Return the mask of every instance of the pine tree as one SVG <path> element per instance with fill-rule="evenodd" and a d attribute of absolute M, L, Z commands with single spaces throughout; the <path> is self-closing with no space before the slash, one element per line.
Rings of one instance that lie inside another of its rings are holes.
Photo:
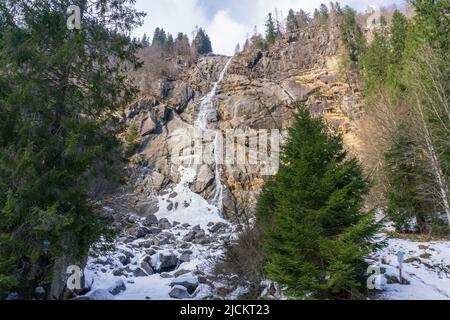
<path fill-rule="evenodd" d="M 61 256 L 82 258 L 86 256 L 89 246 L 103 235 L 110 234 L 108 226 L 96 212 L 95 195 L 89 188 L 95 180 L 103 177 L 109 179 L 120 178 L 120 146 L 116 137 L 121 127 L 116 115 L 134 97 L 136 90 L 124 75 L 127 69 L 141 65 L 136 56 L 139 47 L 128 36 L 132 28 L 139 25 L 143 15 L 133 10 L 132 1 L 101 1 L 108 15 L 99 16 L 95 3 L 80 1 L 83 17 L 81 30 L 68 30 L 66 23 L 68 2 L 64 0 L 42 0 L 31 3 L 25 0 L 3 0 L 0 6 L 0 20 L 4 27 L 0 29 L 0 141 L 0 258 L 0 295 L 12 287 L 27 298 L 37 284 L 48 287 L 54 264 Z M 115 26 L 111 30 L 105 26 Z"/>
<path fill-rule="evenodd" d="M 311 119 L 307 108 L 301 108 L 295 119 L 293 127 L 289 131 L 289 136 L 286 144 L 282 150 L 281 164 L 278 174 L 265 184 L 257 206 L 257 224 L 265 233 L 264 247 L 269 256 L 269 262 L 266 268 L 268 278 L 288 287 L 288 294 L 298 297 L 304 297 L 307 293 L 319 298 L 344 297 L 347 291 L 359 287 L 361 278 L 365 270 L 364 256 L 367 252 L 366 242 L 375 230 L 372 214 L 361 214 L 363 198 L 368 191 L 368 184 L 356 159 L 348 159 L 342 145 L 340 137 L 328 134 L 326 128 L 319 119 Z"/>
<path fill-rule="evenodd" d="M 149 37 L 148 39 L 147 34 L 144 33 L 143 37 L 141 43 L 142 41 L 142 45 L 144 48 L 149 46 L 150 45 L 149 41 Z"/>
<path fill-rule="evenodd" d="M 272 13 L 269 13 L 268 16 L 266 23 L 266 40 L 269 45 L 273 45 L 275 42 L 277 35 L 275 25 L 275 23 L 272 16 Z"/>
<path fill-rule="evenodd" d="M 351 61 L 356 62 L 358 61 L 365 48 L 365 39 L 364 35 L 361 30 L 356 21 L 356 11 L 349 6 L 345 6 L 340 17 L 341 21 L 340 26 L 342 37 L 342 39 L 349 53 Z"/>
<path fill-rule="evenodd" d="M 293 9 L 290 9 L 288 13 L 286 25 L 286 28 L 288 32 L 293 32 L 297 30 L 299 26 L 298 23 L 297 17 L 296 17 L 294 12 Z"/>
<path fill-rule="evenodd" d="M 326 22 L 327 21 L 329 16 L 329 12 L 328 8 L 325 4 L 321 4 L 320 7 L 319 11 L 320 13 L 320 19 L 322 23 Z"/>
<path fill-rule="evenodd" d="M 406 40 L 408 35 L 408 22 L 406 18 L 402 13 L 397 10 L 395 10 L 393 15 L 392 20 L 390 31 L 390 38 L 391 56 L 391 60 L 393 64 L 399 64 L 402 59 L 406 44 Z"/>
<path fill-rule="evenodd" d="M 435 48 L 439 48 L 448 54 L 450 50 L 450 1 L 446 0 L 436 0 L 432 1 L 428 0 L 414 0 L 412 3 L 416 11 L 416 15 L 414 19 L 414 23 L 417 40 L 422 44 L 428 44 Z"/>
<path fill-rule="evenodd" d="M 386 196 L 388 201 L 387 215 L 390 220 L 394 222 L 396 229 L 401 232 L 415 231 L 411 227 L 416 221 L 419 232 L 425 233 L 430 231 L 430 222 L 432 217 L 432 213 L 436 210 L 435 200 L 431 192 L 433 178 L 424 162 L 423 154 L 417 150 L 416 140 L 410 136 L 410 131 L 405 126 L 401 125 L 397 130 L 390 148 L 385 154 L 385 167 L 389 182 Z"/>
<path fill-rule="evenodd" d="M 387 36 L 387 32 L 385 28 L 381 28 L 380 30 L 375 31 L 373 40 L 363 54 L 361 60 L 365 73 L 365 89 L 367 93 L 377 87 L 379 83 L 385 83 L 391 63 L 390 59 L 391 55 L 389 44 L 389 40 Z"/>
<path fill-rule="evenodd" d="M 170 33 L 167 35 L 167 39 L 165 43 L 164 44 L 164 52 L 168 54 L 172 54 L 173 53 L 174 45 L 174 41 L 173 37 Z"/>
<path fill-rule="evenodd" d="M 196 34 L 192 45 L 195 53 L 200 55 L 207 54 L 213 52 L 211 42 L 209 37 L 206 33 L 201 27 Z"/>

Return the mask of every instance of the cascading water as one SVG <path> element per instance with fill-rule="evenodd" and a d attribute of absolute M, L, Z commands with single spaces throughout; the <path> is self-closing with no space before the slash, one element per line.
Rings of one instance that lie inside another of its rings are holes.
<path fill-rule="evenodd" d="M 222 146 L 221 132 L 210 125 L 217 120 L 217 111 L 213 102 L 218 87 L 224 78 L 232 59 L 229 59 L 220 74 L 217 82 L 213 83 L 210 91 L 201 100 L 199 111 L 193 125 L 195 132 L 197 146 L 202 146 L 200 154 L 182 156 L 183 160 L 181 165 L 172 167 L 173 170 L 177 170 L 180 175 L 180 182 L 169 193 L 172 197 L 165 195 L 158 197 L 159 203 L 159 212 L 156 214 L 159 219 L 165 217 L 171 220 L 183 223 L 198 224 L 202 226 L 210 222 L 223 221 L 223 187 L 221 182 L 220 161 Z M 214 172 L 214 193 L 209 201 L 192 191 L 190 187 L 198 177 L 200 167 L 206 164 L 209 165 Z M 180 134 L 182 138 L 186 138 L 186 132 L 182 129 Z M 191 141 L 189 136 L 189 145 Z"/>
<path fill-rule="evenodd" d="M 215 191 L 212 202 L 218 209 L 220 214 L 222 215 L 223 207 L 223 187 L 221 181 L 221 175 L 219 165 L 219 161 L 221 146 L 220 147 L 221 140 L 219 136 L 221 132 L 216 130 L 212 131 L 210 127 L 210 123 L 217 118 L 217 111 L 212 100 L 215 97 L 218 85 L 222 82 L 229 66 L 233 58 L 230 58 L 225 65 L 219 76 L 218 80 L 214 83 L 210 92 L 202 99 L 199 112 L 194 124 L 195 128 L 201 131 L 202 135 L 205 133 L 214 133 L 214 138 L 211 149 L 213 156 L 214 168 Z"/>

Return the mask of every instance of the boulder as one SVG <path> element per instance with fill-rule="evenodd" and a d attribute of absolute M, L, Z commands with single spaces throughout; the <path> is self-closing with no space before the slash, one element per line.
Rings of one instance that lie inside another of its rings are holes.
<path fill-rule="evenodd" d="M 38 299 L 40 299 L 45 298 L 46 292 L 46 291 L 43 287 L 39 286 L 40 287 L 35 288 L 35 294 Z"/>
<path fill-rule="evenodd" d="M 89 298 L 93 300 L 114 300 L 114 295 L 112 294 L 107 290 L 102 289 L 98 289 L 96 290 L 91 292 L 86 295 Z"/>
<path fill-rule="evenodd" d="M 139 203 L 136 207 L 136 209 L 138 213 L 141 217 L 148 217 L 153 215 L 158 212 L 159 209 L 158 200 L 155 199 L 155 200 L 143 202 Z M 151 217 L 148 221 L 153 222 L 156 217 Z M 159 223 L 158 222 L 157 220 L 154 224 L 155 224 Z M 147 222 L 147 218 L 146 221 Z"/>
<path fill-rule="evenodd" d="M 175 254 L 171 253 L 161 253 L 155 255 L 151 257 L 151 265 L 154 270 L 160 272 L 169 272 L 173 270 L 177 267 L 179 262 L 178 258 Z"/>
<path fill-rule="evenodd" d="M 152 275 L 154 272 L 152 268 L 148 262 L 146 261 L 142 261 L 140 265 L 140 266 L 148 275 Z"/>
<path fill-rule="evenodd" d="M 129 265 L 131 261 L 129 257 L 125 255 L 120 255 L 119 254 L 118 259 L 121 263 L 124 266 Z"/>
<path fill-rule="evenodd" d="M 126 290 L 126 287 L 124 281 L 121 279 L 120 279 L 116 281 L 114 285 L 107 289 L 108 292 L 115 296 L 116 295 L 117 295 L 121 292 Z"/>
<path fill-rule="evenodd" d="M 164 230 L 165 229 L 170 229 L 172 226 L 168 219 L 167 218 L 164 218 L 160 219 L 158 223 L 158 227 Z"/>
<path fill-rule="evenodd" d="M 133 271 L 133 276 L 136 277 L 144 277 L 148 276 L 148 274 L 140 268 L 139 267 Z"/>
<path fill-rule="evenodd" d="M 228 224 L 221 222 L 219 222 L 217 223 L 209 229 L 210 232 L 215 233 L 219 231 L 220 230 L 226 229 L 228 226 Z"/>
<path fill-rule="evenodd" d="M 180 261 L 183 262 L 190 262 L 190 254 L 189 254 L 183 253 L 185 254 L 182 254 L 179 258 Z"/>
<path fill-rule="evenodd" d="M 151 215 L 146 216 L 145 220 L 143 224 L 148 227 L 150 227 L 158 225 L 158 218 L 153 214 L 149 214 Z"/>
<path fill-rule="evenodd" d="M 186 299 L 191 297 L 186 288 L 180 285 L 175 285 L 172 289 L 169 294 L 170 297 L 177 299 Z"/>
<path fill-rule="evenodd" d="M 190 231 L 183 237 L 183 241 L 190 242 L 194 240 L 195 238 L 195 232 L 192 230 Z"/>
<path fill-rule="evenodd" d="M 214 180 L 214 174 L 207 164 L 203 164 L 200 168 L 197 174 L 196 180 L 195 181 L 191 188 L 192 191 L 199 194 L 206 190 L 212 183 Z"/>
<path fill-rule="evenodd" d="M 173 275 L 169 273 L 164 272 L 160 274 L 160 277 L 167 279 L 168 278 L 174 278 L 174 275 Z"/>
<path fill-rule="evenodd" d="M 189 275 L 184 275 L 179 277 L 178 277 L 172 281 L 170 285 L 171 287 L 178 286 L 182 286 L 186 288 L 189 294 L 193 294 L 199 285 L 198 277 Z"/>

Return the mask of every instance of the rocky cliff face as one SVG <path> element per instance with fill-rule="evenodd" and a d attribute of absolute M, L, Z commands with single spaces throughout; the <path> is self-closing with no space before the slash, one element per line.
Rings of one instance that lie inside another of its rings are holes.
<path fill-rule="evenodd" d="M 211 121 L 211 126 L 223 134 L 243 130 L 265 130 L 278 129 L 282 135 L 292 122 L 296 103 L 305 103 L 314 115 L 322 117 L 332 131 L 342 134 L 347 148 L 351 153 L 358 155 L 358 122 L 363 111 L 361 98 L 357 84 L 348 74 L 340 71 L 339 62 L 343 53 L 338 26 L 331 21 L 329 26 L 314 26 L 286 35 L 268 50 L 264 52 L 253 47 L 247 48 L 234 56 L 226 73 L 213 99 L 218 114 Z M 189 66 L 181 60 L 169 61 L 177 66 L 177 76 L 162 77 L 147 87 L 141 98 L 124 113 L 124 120 L 137 128 L 140 136 L 140 144 L 137 154 L 133 156 L 130 168 L 133 176 L 134 192 L 138 195 L 137 206 L 150 202 L 167 187 L 177 184 L 180 180 L 180 175 L 173 162 L 173 150 L 188 150 L 190 141 L 180 141 L 180 130 L 187 132 L 193 129 L 201 101 L 219 76 L 229 58 L 221 56 L 209 55 L 200 58 L 194 65 Z M 220 168 L 221 181 L 224 186 L 224 212 L 227 218 L 235 218 L 252 209 L 264 180 L 259 165 L 243 163 L 238 165 L 223 163 Z M 191 190 L 209 200 L 214 192 L 215 168 L 210 162 L 197 165 L 197 176 L 191 186 Z M 239 140 L 234 143 L 248 144 L 248 138 Z"/>
<path fill-rule="evenodd" d="M 304 103 L 314 115 L 323 119 L 331 131 L 342 134 L 347 149 L 354 155 L 360 155 L 358 127 L 363 110 L 358 87 L 351 74 L 340 72 L 339 61 L 344 52 L 341 45 L 339 30 L 331 18 L 329 26 L 312 26 L 279 39 L 268 51 L 261 51 L 255 46 L 247 46 L 244 51 L 232 57 L 210 55 L 202 56 L 194 63 L 181 57 L 160 60 L 160 64 L 149 64 L 135 77 L 141 87 L 141 97 L 122 114 L 123 121 L 138 134 L 138 148 L 129 163 L 130 185 L 101 203 L 112 224 L 120 232 L 109 253 L 105 254 L 98 250 L 103 244 L 93 245 L 85 270 L 88 294 L 79 299 L 203 299 L 241 296 L 243 288 L 229 287 L 210 273 L 212 262 L 222 254 L 226 243 L 233 241 L 251 217 L 266 175 L 276 174 L 277 144 L 282 144 L 286 131 L 292 123 L 297 103 Z M 157 65 L 157 70 L 147 68 Z M 267 291 L 273 291 L 268 283 Z"/>

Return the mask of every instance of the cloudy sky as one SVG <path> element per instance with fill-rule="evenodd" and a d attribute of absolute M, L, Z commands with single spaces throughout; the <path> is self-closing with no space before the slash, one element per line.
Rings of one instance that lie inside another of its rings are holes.
<path fill-rule="evenodd" d="M 195 26 L 204 27 L 211 39 L 214 52 L 218 54 L 232 55 L 237 43 L 243 43 L 248 36 L 252 33 L 256 25 L 258 32 L 263 32 L 265 18 L 269 12 L 273 12 L 277 9 L 281 19 L 281 15 L 284 19 L 291 7 L 296 11 L 302 9 L 310 13 L 325 0 L 137 0 L 137 8 L 147 13 L 144 25 L 135 31 L 135 36 L 140 37 L 145 33 L 151 37 L 155 28 L 160 27 L 175 35 L 179 32 L 187 33 L 190 38 Z M 341 0 L 340 2 L 343 6 L 347 4 L 362 12 L 371 5 L 386 6 L 394 3 L 401 4 L 405 0 Z"/>

